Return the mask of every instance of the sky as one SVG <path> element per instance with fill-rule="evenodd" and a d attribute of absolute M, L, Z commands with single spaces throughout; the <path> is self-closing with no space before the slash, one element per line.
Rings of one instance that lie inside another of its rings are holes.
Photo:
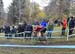
<path fill-rule="evenodd" d="M 33 1 L 37 3 L 42 7 L 47 6 L 50 0 L 30 0 Z"/>
<path fill-rule="evenodd" d="M 4 8 L 6 12 L 7 8 L 8 6 L 9 8 L 10 3 L 11 5 L 12 0 L 3 0 L 4 4 Z"/>
<path fill-rule="evenodd" d="M 34 1 L 40 5 L 40 8 L 44 8 L 42 7 L 47 6 L 50 0 L 31 0 L 31 2 Z M 6 12 L 7 10 L 7 9 L 11 3 L 13 1 L 11 0 L 3 0 L 4 4 L 4 8 Z M 42 1 L 43 1 L 43 2 L 42 3 Z"/>
<path fill-rule="evenodd" d="M 31 0 L 32 3 L 32 1 L 38 3 L 40 5 L 40 9 L 43 9 L 43 7 L 47 6 L 50 1 L 51 0 Z"/>

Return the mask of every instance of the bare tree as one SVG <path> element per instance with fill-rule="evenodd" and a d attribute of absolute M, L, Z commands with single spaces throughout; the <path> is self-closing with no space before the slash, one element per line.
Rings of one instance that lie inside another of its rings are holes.
<path fill-rule="evenodd" d="M 51 1 L 47 7 L 45 7 L 45 11 L 48 16 L 50 15 L 51 16 L 58 16 L 56 17 L 61 18 L 65 15 L 68 16 L 69 14 L 70 2 L 70 0 L 51 0 Z"/>

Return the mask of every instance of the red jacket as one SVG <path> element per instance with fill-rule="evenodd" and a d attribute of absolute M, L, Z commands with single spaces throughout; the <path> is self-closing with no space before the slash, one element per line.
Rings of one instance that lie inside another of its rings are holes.
<path fill-rule="evenodd" d="M 62 28 L 66 28 L 67 22 L 65 18 L 62 20 Z"/>
<path fill-rule="evenodd" d="M 37 25 L 34 30 L 39 32 L 42 28 L 42 26 Z"/>

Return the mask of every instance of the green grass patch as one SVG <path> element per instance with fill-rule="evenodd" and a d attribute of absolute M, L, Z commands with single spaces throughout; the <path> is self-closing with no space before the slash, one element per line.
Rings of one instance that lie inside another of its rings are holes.
<path fill-rule="evenodd" d="M 2 48 L 1 46 L 0 50 L 0 54 L 75 54 L 75 49 L 36 49 L 32 48 L 34 49 L 30 48 Z"/>

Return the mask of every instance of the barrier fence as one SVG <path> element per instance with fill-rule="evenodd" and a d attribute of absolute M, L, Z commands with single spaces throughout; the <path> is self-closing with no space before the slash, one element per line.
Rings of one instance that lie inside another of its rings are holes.
<path fill-rule="evenodd" d="M 70 30 L 74 29 L 72 30 L 74 30 L 74 34 L 70 35 L 69 34 L 69 30 L 68 28 L 67 31 L 67 39 L 68 41 L 70 37 L 74 37 L 75 35 L 75 28 L 73 28 L 71 29 Z"/>
<path fill-rule="evenodd" d="M 7 36 L 0 36 L 0 38 L 15 38 L 22 39 L 29 38 L 33 39 L 34 38 L 40 38 L 36 36 L 36 37 L 33 36 L 25 37 L 26 32 L 27 33 L 31 33 L 31 31 L 26 31 L 24 32 L 12 34 L 11 33 L 9 34 L 4 34 Z M 50 36 L 45 35 L 45 38 L 49 39 L 50 38 L 67 38 L 65 39 L 69 40 L 69 38 L 75 36 L 75 34 L 69 35 L 69 30 L 68 27 L 65 31 L 67 34 L 67 36 L 61 36 L 57 37 L 53 36 L 49 37 Z M 58 33 L 62 31 L 60 30 L 56 30 L 58 31 L 46 31 L 46 33 Z M 14 36 L 16 35 L 20 35 L 20 34 L 24 35 L 21 37 L 17 36 L 17 37 Z M 75 30 L 75 28 L 71 28 L 74 30 Z M 64 31 L 63 30 L 63 32 L 64 32 Z M 11 37 L 11 36 L 12 36 L 13 37 Z"/>

